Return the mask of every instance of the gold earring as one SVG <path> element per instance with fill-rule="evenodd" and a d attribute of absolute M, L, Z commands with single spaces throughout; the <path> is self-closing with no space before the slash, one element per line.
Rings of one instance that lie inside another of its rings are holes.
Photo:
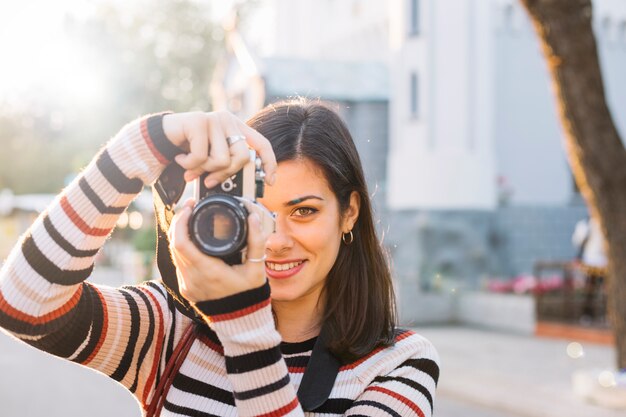
<path fill-rule="evenodd" d="M 352 230 L 351 230 L 347 233 L 342 234 L 342 240 L 344 244 L 349 245 L 353 243 L 354 239 L 354 238 Z M 345 237 L 348 236 L 349 236 L 349 240 Z"/>

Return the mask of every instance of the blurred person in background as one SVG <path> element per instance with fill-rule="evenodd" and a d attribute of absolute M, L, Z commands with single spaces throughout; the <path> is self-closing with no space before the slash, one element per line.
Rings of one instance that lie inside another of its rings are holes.
<path fill-rule="evenodd" d="M 2 268 L 0 278 L 0 325 L 14 336 L 39 349 L 99 371 L 124 385 L 138 399 L 144 415 L 231 416 L 269 416 L 290 415 L 431 416 L 439 371 L 437 351 L 423 336 L 396 326 L 395 299 L 387 260 L 375 232 L 371 206 L 359 156 L 345 124 L 327 104 L 299 99 L 267 106 L 246 124 L 227 112 L 147 115 L 126 125 L 40 216 L 21 239 Z M 190 237 L 189 220 L 196 201 L 187 201 L 173 218 L 167 234 L 174 273 L 139 285 L 111 289 L 85 281 L 92 273 L 94 259 L 122 213 L 145 185 L 153 184 L 174 160 L 184 169 L 184 181 L 194 181 L 207 172 L 206 187 L 218 185 L 250 161 L 249 146 L 260 154 L 268 180 L 261 203 L 275 214 L 275 232 L 263 233 L 257 209 L 250 205 L 246 258 L 235 266 L 201 252 Z"/>
<path fill-rule="evenodd" d="M 600 314 L 594 305 L 596 301 L 597 296 L 604 291 L 604 278 L 606 274 L 607 260 L 604 247 L 604 238 L 601 230 L 598 224 L 592 217 L 588 217 L 577 222 L 572 238 L 572 243 L 577 249 L 576 260 L 585 274 L 584 297 L 581 321 L 584 324 L 589 324 L 596 320 Z"/>

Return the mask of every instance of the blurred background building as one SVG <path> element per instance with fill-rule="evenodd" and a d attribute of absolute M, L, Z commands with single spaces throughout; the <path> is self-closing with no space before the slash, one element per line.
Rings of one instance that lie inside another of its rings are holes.
<path fill-rule="evenodd" d="M 352 130 L 363 160 L 385 242 L 392 255 L 404 322 L 482 321 L 496 310 L 494 325 L 530 332 L 534 330 L 535 313 L 532 299 L 494 300 L 472 292 L 490 287 L 489 283 L 529 279 L 538 261 L 570 261 L 576 253 L 570 239 L 576 223 L 588 213 L 575 185 L 562 148 L 562 136 L 540 46 L 524 10 L 513 0 L 395 0 L 384 2 L 362 0 L 342 1 L 267 0 L 260 3 L 262 25 L 250 20 L 242 27 L 232 15 L 225 26 L 227 52 L 220 60 L 213 80 L 212 105 L 248 116 L 263 105 L 280 98 L 302 96 L 334 101 Z M 626 3 L 615 0 L 594 0 L 594 22 L 608 100 L 620 132 L 626 132 L 626 109 L 626 85 L 622 78 L 626 68 Z M 518 290 L 528 291 L 530 284 Z"/>
<path fill-rule="evenodd" d="M 56 186 L 51 180 L 70 165 L 77 171 L 95 152 L 85 137 L 107 138 L 132 115 L 162 110 L 229 109 L 245 118 L 276 99 L 302 96 L 333 101 L 349 126 L 361 155 L 385 245 L 392 256 L 403 323 L 440 323 L 468 321 L 531 333 L 535 328 L 536 301 L 528 294 L 536 284 L 534 267 L 546 261 L 570 262 L 576 253 L 570 239 L 577 221 L 588 215 L 567 164 L 545 63 L 525 10 L 514 0 L 392 0 L 385 2 L 370 0 L 288 0 L 226 1 L 209 5 L 193 1 L 171 2 L 160 0 L 152 15 L 146 16 L 140 6 L 116 1 L 100 1 L 101 8 L 71 1 L 72 9 L 58 19 L 67 39 L 61 50 L 74 60 L 70 70 L 55 63 L 31 94 L 15 93 L 19 101 L 8 106 L 0 99 L 0 135 L 7 140 L 6 149 L 25 156 L 11 159 L 9 151 L 0 155 L 0 188 L 15 188 L 0 195 L 1 259 L 38 210 L 21 202 L 32 201 L 34 190 L 23 196 L 8 179 L 7 173 L 26 172 L 14 176 L 52 193 Z M 626 2 L 619 0 L 594 0 L 594 23 L 609 104 L 619 130 L 626 133 L 626 82 Z M 153 241 L 149 196 L 133 210 L 144 219 L 135 234 L 126 216 L 111 242 L 139 250 L 145 259 L 152 253 Z M 36 60 L 21 62 L 23 54 L 10 61 L 0 87 L 18 83 L 23 68 L 39 68 Z M 39 37 L 25 31 L 22 41 L 39 42 Z M 114 261 L 124 251 L 105 247 Z M 52 106 L 45 97 L 62 97 L 61 105 Z M 520 297 L 507 297 L 493 292 L 522 292 Z M 61 149 L 61 136 L 73 152 Z M 150 277 L 148 261 L 141 276 Z M 50 164 L 36 164 L 49 154 Z M 79 39 L 92 46 L 80 50 Z M 103 123 L 99 112 L 112 116 Z M 33 71 L 24 74 L 30 77 L 45 74 Z M 90 98 L 89 106 L 79 101 Z"/>

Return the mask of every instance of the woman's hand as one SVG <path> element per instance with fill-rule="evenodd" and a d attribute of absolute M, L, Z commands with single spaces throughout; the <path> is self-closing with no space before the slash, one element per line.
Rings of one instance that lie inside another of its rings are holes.
<path fill-rule="evenodd" d="M 187 152 L 176 157 L 176 162 L 185 169 L 185 181 L 191 181 L 197 178 L 205 172 L 210 173 L 205 180 L 205 185 L 210 188 L 222 182 L 242 168 L 249 160 L 249 152 L 245 142 L 258 153 L 263 163 L 267 183 L 271 185 L 275 181 L 276 162 L 272 147 L 267 139 L 231 113 L 223 111 L 208 113 L 196 112 L 168 114 L 163 117 L 163 129 L 166 136 L 172 143 Z M 247 141 L 238 141 L 229 147 L 226 137 L 243 135 Z"/>
<path fill-rule="evenodd" d="M 191 199 L 185 203 L 183 208 L 173 218 L 169 231 L 170 250 L 176 269 L 180 294 L 189 301 L 193 303 L 217 299 L 259 287 L 265 283 L 265 263 L 248 261 L 244 264 L 231 266 L 224 263 L 221 259 L 209 256 L 200 251 L 190 239 L 188 228 L 189 219 L 195 202 Z M 245 204 L 249 211 L 248 224 L 247 259 L 262 259 L 265 252 L 265 242 L 267 238 L 262 231 L 260 219 L 253 204 Z"/>

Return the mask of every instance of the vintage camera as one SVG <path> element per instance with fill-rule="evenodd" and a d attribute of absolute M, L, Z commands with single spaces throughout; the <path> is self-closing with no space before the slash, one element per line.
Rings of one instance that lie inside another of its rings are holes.
<path fill-rule="evenodd" d="M 275 225 L 273 214 L 255 201 L 263 196 L 265 175 L 261 167 L 261 160 L 256 155 L 255 151 L 251 150 L 249 162 L 238 172 L 213 188 L 205 188 L 204 179 L 208 174 L 201 176 L 196 182 L 195 197 L 197 202 L 189 221 L 189 230 L 191 239 L 201 251 L 211 256 L 219 257 L 231 264 L 242 263 L 245 259 L 245 253 L 244 249 L 247 241 L 248 227 L 247 218 L 249 213 L 243 202 L 246 200 L 258 206 L 263 229 L 267 232 L 273 232 Z"/>
<path fill-rule="evenodd" d="M 261 161 L 254 150 L 250 150 L 250 160 L 242 169 L 220 184 L 212 188 L 207 188 L 204 184 L 204 180 L 208 174 L 203 175 L 195 181 L 194 196 L 196 200 L 196 204 L 189 220 L 189 231 L 190 237 L 199 250 L 208 255 L 220 258 L 230 265 L 239 264 L 245 262 L 246 246 L 248 231 L 247 217 L 249 213 L 244 202 L 256 205 L 261 218 L 262 229 L 266 232 L 273 232 L 275 228 L 274 215 L 255 201 L 263 196 L 265 174 L 261 166 Z M 181 188 L 181 180 L 184 170 L 178 166 L 173 164 L 161 176 L 155 185 L 156 189 L 164 202 L 176 203 L 182 194 Z"/>

